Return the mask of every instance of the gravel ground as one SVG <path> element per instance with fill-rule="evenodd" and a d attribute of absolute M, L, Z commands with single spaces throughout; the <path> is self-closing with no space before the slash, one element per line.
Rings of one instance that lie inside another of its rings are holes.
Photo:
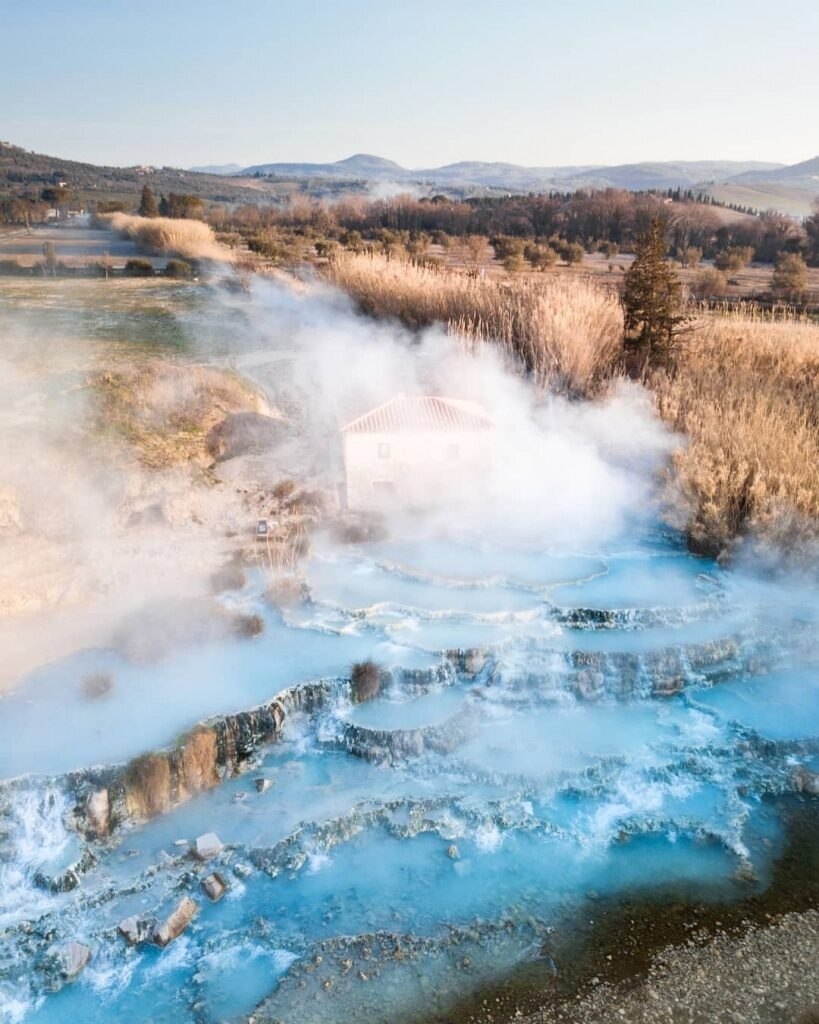
<path fill-rule="evenodd" d="M 693 934 L 685 945 L 667 948 L 657 955 L 644 979 L 635 987 L 599 983 L 573 1001 L 558 1008 L 550 1008 L 529 1017 L 517 1017 L 526 1024 L 718 1024 L 819 1024 L 819 911 L 787 914 L 767 927 L 749 927 L 739 934 L 720 933 L 716 937 Z"/>

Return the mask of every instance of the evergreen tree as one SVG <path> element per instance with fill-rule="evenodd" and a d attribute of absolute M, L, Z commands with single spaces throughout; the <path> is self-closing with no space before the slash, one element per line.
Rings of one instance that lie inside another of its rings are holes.
<path fill-rule="evenodd" d="M 819 266 L 819 198 L 814 203 L 814 212 L 805 222 L 805 229 L 807 240 L 807 258 L 810 265 Z"/>
<path fill-rule="evenodd" d="M 159 215 L 163 217 L 168 217 L 170 213 L 168 199 L 163 195 L 161 195 L 159 203 Z"/>
<path fill-rule="evenodd" d="M 142 189 L 141 199 L 138 210 L 139 215 L 143 217 L 157 217 L 159 212 L 155 195 L 147 184 Z"/>
<path fill-rule="evenodd" d="M 684 319 L 681 313 L 681 290 L 679 280 L 666 258 L 666 244 L 664 226 L 660 219 L 656 217 L 652 222 L 648 231 L 638 237 L 636 245 L 636 258 L 625 275 L 624 290 L 625 320 L 626 334 L 652 347 L 667 346 L 671 342 L 675 329 Z"/>

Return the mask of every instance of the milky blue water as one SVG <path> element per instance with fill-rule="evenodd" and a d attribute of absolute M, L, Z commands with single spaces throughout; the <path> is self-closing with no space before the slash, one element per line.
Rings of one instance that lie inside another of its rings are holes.
<path fill-rule="evenodd" d="M 281 614 L 267 605 L 253 584 L 229 600 L 264 616 L 263 636 L 177 650 L 156 665 L 134 664 L 117 651 L 86 651 L 39 670 L 0 703 L 0 776 L 15 780 L 0 791 L 3 854 L 0 869 L 0 1020 L 27 1022 L 234 1022 L 248 1019 L 293 1022 L 399 1021 L 420 1010 L 441 1012 L 485 982 L 540 955 L 545 938 L 593 912 L 593 899 L 646 887 L 738 898 L 764 887 L 783 836 L 770 795 L 790 791 L 798 767 L 815 770 L 819 736 L 819 678 L 807 663 L 818 651 L 805 636 L 806 606 L 767 622 L 760 587 L 743 584 L 662 537 L 618 550 L 552 554 L 461 543 L 391 542 L 342 549 L 320 544 L 306 569 L 311 601 Z M 165 744 L 206 716 L 250 707 L 301 681 L 349 675 L 350 665 L 369 656 L 394 672 L 377 699 L 353 706 L 343 692 L 319 713 L 289 717 L 282 741 L 262 750 L 248 771 L 93 850 L 96 861 L 74 891 L 55 895 L 36 884 L 37 870 L 52 876 L 79 859 L 86 843 L 71 827 L 64 772 L 126 758 Z M 188 930 L 165 949 L 127 946 L 115 930 L 120 919 L 135 913 L 167 914 L 182 894 L 194 898 L 200 910 Z M 52 992 L 44 957 L 72 939 L 88 944 L 93 959 L 77 979 Z M 668 697 L 652 696 L 651 656 L 672 651 L 680 678 Z M 728 637 L 735 642 L 718 673 L 689 670 L 690 652 Z M 208 866 L 189 859 L 188 843 L 209 830 L 217 832 L 226 849 Z M 470 670 L 401 674 L 446 665 L 442 651 L 482 647 Z M 104 669 L 115 681 L 110 695 L 92 702 L 82 694 L 82 676 Z M 581 693 L 570 662 L 591 656 L 600 689 Z M 198 883 L 217 868 L 230 887 L 222 901 L 210 904 Z M 636 682 L 623 693 L 614 654 L 636 655 Z M 390 735 L 433 736 L 433 743 L 389 755 Z M 369 760 L 344 745 L 350 728 L 382 752 Z M 576 609 L 610 612 L 602 616 L 566 616 Z"/>

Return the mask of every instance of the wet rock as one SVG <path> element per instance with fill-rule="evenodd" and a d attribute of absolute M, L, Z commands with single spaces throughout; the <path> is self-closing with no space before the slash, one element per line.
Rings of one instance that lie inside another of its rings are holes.
<path fill-rule="evenodd" d="M 465 671 L 470 675 L 474 676 L 481 672 L 485 665 L 487 660 L 486 655 L 481 649 L 473 649 L 466 652 L 464 664 Z"/>
<path fill-rule="evenodd" d="M 212 428 L 206 438 L 207 450 L 217 463 L 243 454 L 264 452 L 277 445 L 287 434 L 289 429 L 287 423 L 281 418 L 268 416 L 257 412 L 244 411 L 228 414 L 225 419 Z"/>
<path fill-rule="evenodd" d="M 91 958 L 91 951 L 89 947 L 77 941 L 70 941 L 62 952 L 63 967 L 62 968 L 63 974 L 66 980 L 70 981 L 77 977 L 89 962 Z"/>
<path fill-rule="evenodd" d="M 49 948 L 37 964 L 37 969 L 44 977 L 45 988 L 51 992 L 57 992 L 66 984 L 74 980 L 83 970 L 91 959 L 91 949 L 80 942 L 72 941 L 63 946 Z"/>
<path fill-rule="evenodd" d="M 151 942 L 163 948 L 183 933 L 192 921 L 198 910 L 197 903 L 188 897 L 183 897 L 165 921 L 157 928 L 153 932 L 150 937 Z"/>
<path fill-rule="evenodd" d="M 201 881 L 201 887 L 208 897 L 213 902 L 218 902 L 227 892 L 229 887 L 227 882 L 223 876 L 218 872 L 213 872 Z"/>
<path fill-rule="evenodd" d="M 133 915 L 120 921 L 117 927 L 119 934 L 123 936 L 130 945 L 135 945 L 149 940 L 159 926 L 159 922 L 156 917 L 144 915 Z"/>
<path fill-rule="evenodd" d="M 804 793 L 814 796 L 819 796 L 819 774 L 800 767 L 792 775 L 794 787 L 797 792 Z"/>
<path fill-rule="evenodd" d="M 592 701 L 597 699 L 603 694 L 604 688 L 604 677 L 602 673 L 589 668 L 585 668 L 578 672 L 575 683 L 576 689 L 579 696 L 586 701 Z"/>
<path fill-rule="evenodd" d="M 256 778 L 254 781 L 254 785 L 257 792 L 261 794 L 267 791 L 272 785 L 272 780 L 265 778 Z"/>
<path fill-rule="evenodd" d="M 64 893 L 76 889 L 80 884 L 82 876 L 92 869 L 96 863 L 96 858 L 87 848 L 75 863 L 57 875 L 51 876 L 42 871 L 36 872 L 33 879 L 34 883 L 40 888 L 53 893 Z"/>
<path fill-rule="evenodd" d="M 238 878 L 243 880 L 248 878 L 253 874 L 253 870 L 249 865 L 238 863 L 232 867 L 233 874 Z"/>
<path fill-rule="evenodd" d="M 447 849 L 447 856 L 452 860 L 456 860 L 460 859 L 460 854 L 458 846 L 452 843 Z"/>
<path fill-rule="evenodd" d="M 107 837 L 110 831 L 110 803 L 108 790 L 104 788 L 93 792 L 89 795 L 86 805 L 86 820 L 90 831 L 98 838 Z"/>
<path fill-rule="evenodd" d="M 197 837 L 194 844 L 194 853 L 197 858 L 202 861 L 207 861 L 219 855 L 222 851 L 224 847 L 218 836 L 214 833 L 210 832 Z"/>

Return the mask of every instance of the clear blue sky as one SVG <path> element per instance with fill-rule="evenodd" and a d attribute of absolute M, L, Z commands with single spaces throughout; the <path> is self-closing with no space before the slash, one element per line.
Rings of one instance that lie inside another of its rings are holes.
<path fill-rule="evenodd" d="M 759 159 L 795 162 L 819 154 L 819 0 L 685 0 L 503 0 L 33 0 L 0 0 L 0 138 L 38 151 L 101 163 L 189 165 L 235 161 L 244 164 L 283 160 L 334 160 L 361 151 L 379 154 L 410 167 L 432 166 L 462 159 L 499 160 L 533 165 L 617 163 L 651 159 Z"/>

